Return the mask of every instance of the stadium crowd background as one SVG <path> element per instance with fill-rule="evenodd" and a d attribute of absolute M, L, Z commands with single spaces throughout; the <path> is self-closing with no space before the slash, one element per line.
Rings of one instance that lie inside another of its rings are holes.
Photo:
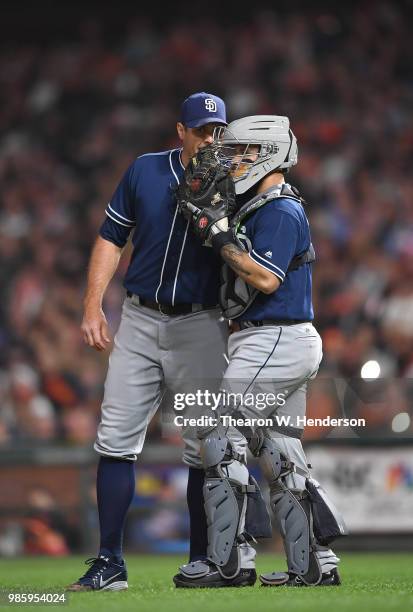
<path fill-rule="evenodd" d="M 225 98 L 230 119 L 250 114 L 288 114 L 299 143 L 299 165 L 291 172 L 291 181 L 305 194 L 317 257 L 314 272 L 315 322 L 324 340 L 324 359 L 319 377 L 359 378 L 361 366 L 372 359 L 379 363 L 382 377 L 409 379 L 413 374 L 413 184 L 410 171 L 413 156 L 412 73 L 413 41 L 409 29 L 410 2 L 350 2 L 339 15 L 329 9 L 286 11 L 264 9 L 231 24 L 216 20 L 188 21 L 179 16 L 157 28 L 146 17 L 125 18 L 108 40 L 109 23 L 97 17 L 80 19 L 70 36 L 41 42 L 3 42 L 0 63 L 0 170 L 1 192 L 0 231 L 0 448 L 61 442 L 71 445 L 89 445 L 94 438 L 108 356 L 84 347 L 79 330 L 89 251 L 104 217 L 104 208 L 127 165 L 140 153 L 175 147 L 175 124 L 182 99 L 196 90 L 212 91 Z M 113 332 L 116 328 L 124 293 L 121 282 L 128 261 L 125 256 L 103 304 Z M 316 413 L 328 410 L 319 391 L 314 407 Z M 154 421 L 152 439 L 161 433 Z"/>

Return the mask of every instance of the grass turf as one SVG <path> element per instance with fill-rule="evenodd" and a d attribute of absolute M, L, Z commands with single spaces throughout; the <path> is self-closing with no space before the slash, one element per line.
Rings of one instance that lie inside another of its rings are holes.
<path fill-rule="evenodd" d="M 340 569 L 343 581 L 343 586 L 328 588 L 260 588 L 257 583 L 255 587 L 193 590 L 176 589 L 170 579 L 184 560 L 180 557 L 154 556 L 127 556 L 129 590 L 121 592 L 104 592 L 70 593 L 67 605 L 53 606 L 68 610 L 111 612 L 119 611 L 150 612 L 221 612 L 262 612 L 280 610 L 330 612 L 354 610 L 366 612 L 393 611 L 405 611 L 413 609 L 413 587 L 410 555 L 398 554 L 343 554 Z M 0 560 L 0 588 L 23 592 L 25 587 L 32 592 L 56 592 L 75 579 L 84 571 L 83 560 L 80 556 L 60 559 L 32 558 Z M 257 570 L 263 572 L 284 568 L 284 560 L 274 555 L 260 555 Z M 21 605 L 6 606 L 0 608 L 10 610 L 20 608 L 50 609 L 50 605 Z"/>

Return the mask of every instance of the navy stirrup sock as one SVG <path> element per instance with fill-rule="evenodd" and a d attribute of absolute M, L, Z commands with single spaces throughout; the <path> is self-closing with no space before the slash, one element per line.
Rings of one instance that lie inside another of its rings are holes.
<path fill-rule="evenodd" d="M 203 469 L 189 468 L 187 491 L 187 499 L 190 521 L 190 561 L 205 560 L 207 553 L 207 525 L 204 507 L 204 502 L 203 489 L 205 473 Z"/>
<path fill-rule="evenodd" d="M 135 462 L 122 460 L 101 456 L 97 472 L 97 498 L 100 528 L 100 554 L 107 556 L 114 556 L 119 563 L 122 558 L 122 541 L 124 524 L 127 512 L 135 492 Z"/>

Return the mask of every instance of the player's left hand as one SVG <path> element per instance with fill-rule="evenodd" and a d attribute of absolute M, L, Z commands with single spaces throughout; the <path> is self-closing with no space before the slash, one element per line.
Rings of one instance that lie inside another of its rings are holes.
<path fill-rule="evenodd" d="M 234 182 L 228 170 L 219 163 L 213 145 L 201 149 L 190 161 L 176 192 L 179 208 L 184 217 L 190 221 L 193 230 L 200 239 L 207 243 L 213 235 L 223 231 L 227 231 L 229 226 L 228 219 L 235 210 L 235 189 Z"/>

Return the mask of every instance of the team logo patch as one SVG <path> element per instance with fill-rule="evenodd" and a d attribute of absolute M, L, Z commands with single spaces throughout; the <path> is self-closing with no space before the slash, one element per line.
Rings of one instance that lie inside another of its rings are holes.
<path fill-rule="evenodd" d="M 271 250 L 270 250 L 266 252 L 265 253 L 264 255 L 269 258 L 271 258 L 273 254 Z"/>
<path fill-rule="evenodd" d="M 198 226 L 200 229 L 204 229 L 208 224 L 208 218 L 204 216 L 205 217 L 201 217 L 198 222 Z"/>
<path fill-rule="evenodd" d="M 217 108 L 216 101 L 210 98 L 206 98 L 208 99 L 205 99 L 205 108 L 210 112 L 216 112 Z"/>

